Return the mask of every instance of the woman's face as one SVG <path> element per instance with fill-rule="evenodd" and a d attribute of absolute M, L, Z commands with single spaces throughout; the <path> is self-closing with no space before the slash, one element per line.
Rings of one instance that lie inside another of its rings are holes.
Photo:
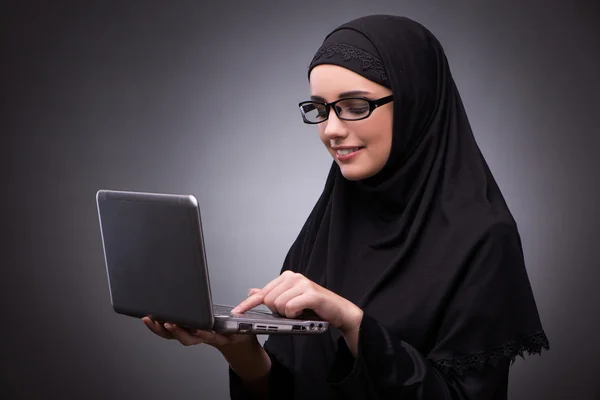
<path fill-rule="evenodd" d="M 384 167 L 390 154 L 392 141 L 393 103 L 388 103 L 375 109 L 368 118 L 356 121 L 339 120 L 332 108 L 327 120 L 317 125 L 320 137 L 323 143 L 340 168 L 341 172 L 346 179 L 354 181 L 365 179 L 374 176 Z M 371 100 L 375 100 L 391 95 L 391 90 L 365 78 L 357 73 L 339 66 L 327 64 L 323 64 L 313 68 L 310 74 L 311 101 L 331 102 L 346 97 L 364 97 Z"/>

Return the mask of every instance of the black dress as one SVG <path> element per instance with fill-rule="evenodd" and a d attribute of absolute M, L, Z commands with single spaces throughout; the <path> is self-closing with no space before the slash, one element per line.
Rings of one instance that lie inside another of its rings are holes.
<path fill-rule="evenodd" d="M 341 65 L 391 89 L 394 96 L 392 145 L 388 162 L 376 176 L 362 181 L 347 181 L 334 161 L 322 193 L 285 260 L 282 270 L 295 271 L 358 305 L 365 313 L 360 327 L 357 359 L 351 355 L 343 338 L 335 328 L 320 336 L 271 335 L 264 346 L 273 363 L 269 376 L 270 399 L 506 399 L 509 367 L 515 357 L 539 352 L 550 347 L 541 324 L 527 273 L 517 226 L 475 140 L 441 45 L 425 27 L 407 18 L 379 15 L 355 19 L 335 29 L 325 40 L 309 67 L 325 63 Z M 231 399 L 249 399 L 239 378 L 230 371 Z"/>

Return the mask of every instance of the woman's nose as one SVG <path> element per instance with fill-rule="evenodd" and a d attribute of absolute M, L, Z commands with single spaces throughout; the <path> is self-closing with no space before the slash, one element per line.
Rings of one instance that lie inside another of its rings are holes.
<path fill-rule="evenodd" d="M 324 122 L 326 125 L 323 132 L 326 137 L 331 139 L 335 138 L 344 137 L 348 134 L 346 125 L 344 121 L 339 119 L 337 115 L 333 109 L 331 109 L 328 117 L 327 121 Z"/>

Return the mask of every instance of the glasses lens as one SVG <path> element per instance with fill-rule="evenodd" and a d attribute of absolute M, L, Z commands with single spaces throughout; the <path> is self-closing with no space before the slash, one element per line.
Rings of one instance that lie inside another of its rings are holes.
<path fill-rule="evenodd" d="M 327 118 L 326 108 L 324 105 L 317 103 L 305 103 L 300 106 L 300 110 L 302 115 L 308 122 L 317 123 L 323 121 Z"/>
<path fill-rule="evenodd" d="M 362 99 L 347 99 L 341 101 L 337 103 L 335 107 L 337 112 L 340 117 L 346 120 L 351 120 L 364 118 L 369 114 L 370 110 L 370 106 L 368 102 Z"/>

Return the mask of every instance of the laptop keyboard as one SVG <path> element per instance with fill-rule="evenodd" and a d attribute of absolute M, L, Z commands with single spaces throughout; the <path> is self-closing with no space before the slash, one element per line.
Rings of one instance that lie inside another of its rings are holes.
<path fill-rule="evenodd" d="M 213 312 L 215 316 L 232 316 L 231 311 L 234 307 L 219 305 L 213 305 Z"/>
<path fill-rule="evenodd" d="M 213 305 L 213 312 L 215 316 L 234 316 L 238 318 L 249 318 L 256 319 L 257 317 L 263 319 L 276 319 L 279 317 L 274 315 L 268 310 L 264 311 L 254 309 L 248 311 L 243 314 L 232 314 L 231 311 L 234 307 L 230 306 L 218 305 Z"/>

